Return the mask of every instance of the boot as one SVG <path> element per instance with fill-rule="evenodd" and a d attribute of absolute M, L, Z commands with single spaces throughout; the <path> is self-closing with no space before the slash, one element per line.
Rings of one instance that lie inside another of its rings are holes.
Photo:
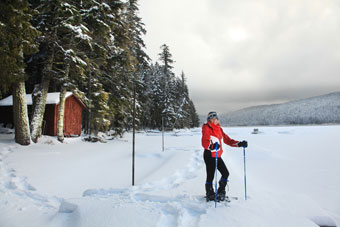
<path fill-rule="evenodd" d="M 217 200 L 220 201 L 224 201 L 226 197 L 226 193 L 225 188 L 227 184 L 228 180 L 229 179 L 222 178 L 222 176 L 219 182 L 219 187 L 217 191 Z"/>
<path fill-rule="evenodd" d="M 210 201 L 215 200 L 215 194 L 212 184 L 205 184 L 206 194 L 206 198 L 207 202 Z"/>

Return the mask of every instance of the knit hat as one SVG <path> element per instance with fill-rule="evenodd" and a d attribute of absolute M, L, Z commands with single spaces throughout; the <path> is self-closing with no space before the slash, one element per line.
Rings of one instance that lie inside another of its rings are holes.
<path fill-rule="evenodd" d="M 209 112 L 207 117 L 207 121 L 208 121 L 214 118 L 219 119 L 217 113 L 213 111 L 214 112 Z"/>

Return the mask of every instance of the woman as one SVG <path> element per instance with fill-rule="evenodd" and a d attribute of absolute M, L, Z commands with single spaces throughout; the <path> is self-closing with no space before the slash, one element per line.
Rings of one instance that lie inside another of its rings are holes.
<path fill-rule="evenodd" d="M 219 187 L 217 191 L 217 200 L 221 201 L 225 200 L 225 188 L 227 184 L 228 180 L 229 174 L 228 170 L 224 162 L 221 157 L 222 153 L 223 153 L 221 140 L 223 139 L 224 143 L 230 146 L 235 147 L 247 147 L 247 141 L 237 141 L 230 138 L 224 133 L 220 125 L 218 116 L 216 112 L 209 112 L 207 119 L 207 123 L 204 124 L 202 128 L 202 145 L 204 149 L 204 159 L 206 166 L 206 171 L 207 175 L 205 187 L 206 189 L 206 197 L 207 201 L 214 200 L 215 198 L 215 194 L 212 183 L 214 178 L 216 161 L 216 152 L 218 159 L 217 164 L 217 168 L 222 176 L 219 182 Z"/>

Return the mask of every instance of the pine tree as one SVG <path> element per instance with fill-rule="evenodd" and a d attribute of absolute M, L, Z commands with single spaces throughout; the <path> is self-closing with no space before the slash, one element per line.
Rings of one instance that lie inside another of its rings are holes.
<path fill-rule="evenodd" d="M 173 74 L 171 70 L 173 69 L 172 63 L 173 65 L 174 61 L 172 59 L 172 54 L 170 52 L 169 46 L 165 44 L 163 44 L 160 48 L 162 49 L 161 53 L 159 53 L 159 60 L 163 63 L 164 67 L 163 67 L 165 76 L 166 75 L 170 75 Z"/>
<path fill-rule="evenodd" d="M 162 122 L 162 118 L 166 120 L 165 124 L 169 129 L 178 128 L 190 128 L 199 126 L 199 119 L 193 103 L 190 99 L 187 85 L 186 84 L 186 77 L 183 71 L 180 78 L 175 77 L 174 75 L 170 76 L 164 76 L 164 65 L 159 65 L 157 62 L 153 65 L 151 64 L 149 69 L 143 78 L 143 82 L 145 89 L 145 94 L 148 98 L 144 103 L 143 107 L 142 122 L 144 127 L 155 128 L 161 128 Z M 171 87 L 171 89 L 166 89 L 166 87 Z"/>
<path fill-rule="evenodd" d="M 161 66 L 157 63 L 151 68 L 151 82 L 152 80 L 151 87 L 152 94 L 151 97 L 152 103 L 150 112 L 153 113 L 148 117 L 151 117 L 152 121 L 150 126 L 152 127 L 150 128 L 158 128 L 160 129 L 162 125 L 163 111 L 165 107 L 164 100 L 164 90 L 162 84 L 162 80 L 163 70 Z"/>
<path fill-rule="evenodd" d="M 177 90 L 176 97 L 176 108 L 177 106 L 176 115 L 176 120 L 174 124 L 175 129 L 176 128 L 180 128 L 189 127 L 186 123 L 188 117 L 188 113 L 185 108 L 188 103 L 189 96 L 188 91 L 186 84 L 186 78 L 184 73 L 182 70 L 181 77 L 177 79 L 176 80 L 176 92 Z"/>
<path fill-rule="evenodd" d="M 26 98 L 25 83 L 26 78 L 24 59 L 25 55 L 32 54 L 37 51 L 37 45 L 35 39 L 39 33 L 30 23 L 30 21 L 34 12 L 30 9 L 28 2 L 25 0 L 9 0 L 7 1 L 1 1 L 0 6 L 0 69 L 1 67 L 0 78 L 1 89 L 5 90 L 12 89 L 13 101 L 13 115 L 15 130 L 15 141 L 22 145 L 26 145 L 30 144 L 30 137 Z"/>
<path fill-rule="evenodd" d="M 149 63 L 150 59 L 148 55 L 146 54 L 145 49 L 145 44 L 142 38 L 142 36 L 146 34 L 146 31 L 144 23 L 143 23 L 141 18 L 137 15 L 139 10 L 137 0 L 129 0 L 127 3 L 126 18 L 128 30 L 128 35 L 130 42 L 129 46 L 129 50 L 134 57 L 137 61 L 137 63 L 135 67 L 135 71 L 142 71 L 145 69 L 149 68 Z"/>
<path fill-rule="evenodd" d="M 139 87 L 138 88 L 139 101 L 141 106 L 140 121 L 140 126 L 144 127 L 151 127 L 152 122 L 152 118 L 149 116 L 151 116 L 153 112 L 152 107 L 153 104 L 152 99 L 153 92 L 151 86 L 153 82 L 151 75 L 151 71 L 153 67 L 153 65 L 149 66 L 143 70 L 139 70 L 137 73 Z"/>
<path fill-rule="evenodd" d="M 138 108 L 147 105 L 148 99 L 146 91 L 145 93 L 146 85 L 143 81 L 149 69 L 149 63 L 150 59 L 145 50 L 145 44 L 142 38 L 142 36 L 146 34 L 145 26 L 141 19 L 138 15 L 139 10 L 137 0 L 129 0 L 127 3 L 126 17 L 128 31 L 127 33 L 130 41 L 129 48 L 130 55 L 133 56 L 133 60 L 135 60 L 130 63 L 134 64 L 133 70 L 131 72 L 131 77 L 133 77 L 133 82 L 136 87 L 137 96 L 137 122 L 141 123 L 145 120 L 143 112 L 146 109 L 142 108 Z"/>
<path fill-rule="evenodd" d="M 132 84 L 131 69 L 136 66 L 132 63 L 134 60 L 129 50 L 130 42 L 128 35 L 128 28 L 125 15 L 127 5 L 120 1 L 94 1 L 88 0 L 83 2 L 82 17 L 85 25 L 89 30 L 91 34 L 91 50 L 85 51 L 89 59 L 88 85 L 86 89 L 89 110 L 88 119 L 89 125 L 98 124 L 98 122 L 94 117 L 94 112 L 100 109 L 104 114 L 106 120 L 101 122 L 103 127 L 87 127 L 94 130 L 99 129 L 106 128 L 106 122 L 110 122 L 111 127 L 115 128 L 117 132 L 121 133 L 121 129 L 129 123 L 126 119 L 129 114 L 127 114 L 130 103 L 129 97 L 131 97 Z M 101 105 L 97 105 L 98 100 L 95 96 L 99 93 L 106 93 L 108 98 L 107 102 L 108 108 L 101 107 Z M 94 111 L 93 107 L 96 107 Z"/>
<path fill-rule="evenodd" d="M 160 78 L 162 92 L 161 97 L 161 101 L 163 110 L 162 112 L 162 116 L 165 120 L 165 127 L 169 128 L 173 128 L 176 119 L 176 115 L 175 111 L 178 107 L 176 105 L 176 98 L 177 94 L 176 85 L 176 79 L 175 75 L 172 71 L 173 67 L 172 64 L 174 61 L 170 52 L 169 47 L 164 43 L 161 47 L 161 52 L 159 55 L 159 60 L 163 63 L 162 68 L 162 73 L 158 75 Z"/>
<path fill-rule="evenodd" d="M 199 126 L 200 122 L 200 120 L 196 110 L 193 102 L 191 101 L 193 100 L 189 100 L 188 103 L 188 109 L 190 110 L 188 110 L 190 118 L 188 119 L 190 124 L 189 125 L 190 128 L 197 127 Z"/>

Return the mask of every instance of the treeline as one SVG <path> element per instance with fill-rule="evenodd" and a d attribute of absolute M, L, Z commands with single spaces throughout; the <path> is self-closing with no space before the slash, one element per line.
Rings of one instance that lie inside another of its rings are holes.
<path fill-rule="evenodd" d="M 29 144 L 31 139 L 36 143 L 40 137 L 46 101 L 48 92 L 60 92 L 59 116 L 62 116 L 66 91 L 71 91 L 77 94 L 87 106 L 88 110 L 84 117 L 85 133 L 96 135 L 99 132 L 111 131 L 121 135 L 125 130 L 129 130 L 132 126 L 133 106 L 133 91 L 136 86 L 137 100 L 137 123 L 140 128 L 161 128 L 163 123 L 165 128 L 178 128 L 198 126 L 199 122 L 194 105 L 190 99 L 184 73 L 178 77 L 173 73 L 173 61 L 168 45 L 161 45 L 159 63 L 152 64 L 145 50 L 145 45 L 142 37 L 146 32 L 145 26 L 138 14 L 138 7 L 137 0 L 122 1 L 117 0 L 5 0 L 0 2 L 0 99 L 12 93 L 15 133 L 15 140 L 21 144 Z M 33 105 L 32 115 L 28 116 L 25 93 L 32 93 Z M 63 142 L 63 118 L 59 117 L 58 127 L 58 139 Z"/>

